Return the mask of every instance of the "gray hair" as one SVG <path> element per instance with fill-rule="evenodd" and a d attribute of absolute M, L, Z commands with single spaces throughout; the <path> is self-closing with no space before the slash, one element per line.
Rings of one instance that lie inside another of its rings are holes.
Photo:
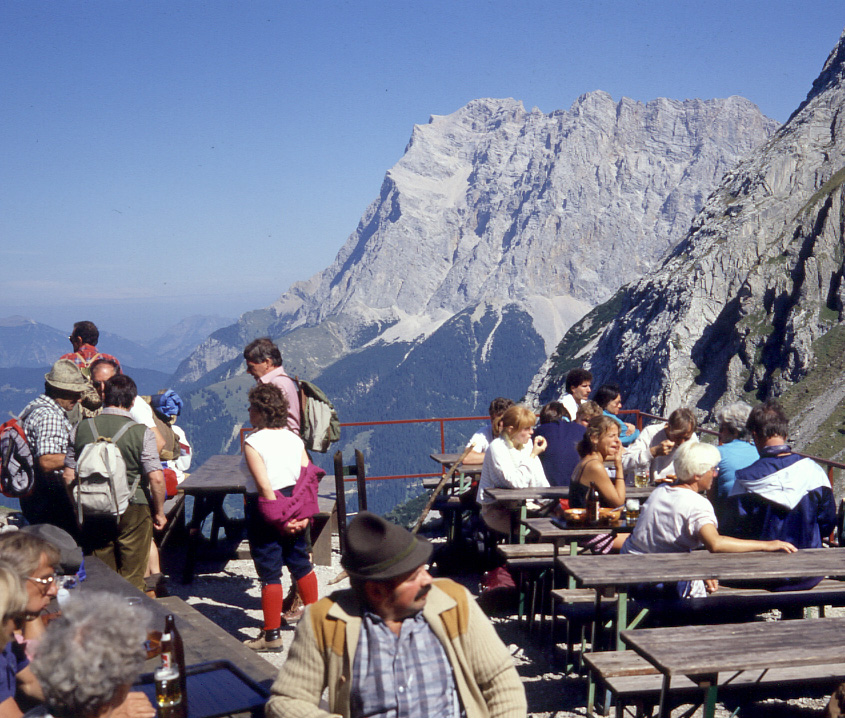
<path fill-rule="evenodd" d="M 718 411 L 716 416 L 720 431 L 724 428 L 738 439 L 746 439 L 748 435 L 746 427 L 746 423 L 751 410 L 751 406 L 744 402 L 740 401 L 729 405 Z"/>
<path fill-rule="evenodd" d="M 688 442 L 683 443 L 674 453 L 673 462 L 676 475 L 680 483 L 692 483 L 696 476 L 700 476 L 716 466 L 721 461 L 721 455 L 718 449 L 713 445 L 701 442 Z"/>
<path fill-rule="evenodd" d="M 22 579 L 29 577 L 38 569 L 42 555 L 46 555 L 48 565 L 55 568 L 60 562 L 60 552 L 53 544 L 37 535 L 23 531 L 9 531 L 0 535 L 0 559 L 10 564 Z"/>
<path fill-rule="evenodd" d="M 93 718 L 105 707 L 118 705 L 142 668 L 146 655 L 143 643 L 147 638 L 146 627 L 150 619 L 149 611 L 131 606 L 112 593 L 85 593 L 63 606 L 62 616 L 52 622 L 37 648 L 32 668 L 42 687 L 47 705 L 54 716 Z"/>
<path fill-rule="evenodd" d="M 17 571 L 12 565 L 5 561 L 0 561 L 0 612 L 4 624 L 8 620 L 19 616 L 24 613 L 28 599 L 27 592 Z"/>

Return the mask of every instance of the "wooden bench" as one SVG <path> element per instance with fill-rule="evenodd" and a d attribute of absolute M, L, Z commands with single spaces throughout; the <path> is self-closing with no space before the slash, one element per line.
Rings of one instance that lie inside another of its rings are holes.
<path fill-rule="evenodd" d="M 719 692 L 721 700 L 738 703 L 769 698 L 818 697 L 828 695 L 842 682 L 845 675 L 845 663 L 818 666 L 783 668 L 735 672 L 720 681 Z M 633 707 L 637 716 L 649 714 L 659 703 L 664 678 L 653 665 L 632 650 L 586 653 L 583 658 L 597 684 L 606 689 L 613 701 L 617 717 L 621 718 L 626 707 Z M 702 691 L 699 685 L 685 676 L 673 676 L 666 699 L 668 710 L 685 704 L 700 705 Z M 595 694 L 592 688 L 588 694 L 587 715 L 593 715 Z"/>
<path fill-rule="evenodd" d="M 684 600 L 654 601 L 634 602 L 646 608 L 663 622 L 670 623 L 676 620 L 685 624 L 691 622 L 690 617 L 693 613 L 700 618 L 715 613 L 721 616 L 727 609 L 735 613 L 760 613 L 775 609 L 804 609 L 817 607 L 824 616 L 824 606 L 845 606 L 845 581 L 834 579 L 824 579 L 814 588 L 802 590 L 780 591 L 773 591 L 763 588 L 737 588 L 726 586 L 720 586 L 719 590 L 706 596 Z"/>

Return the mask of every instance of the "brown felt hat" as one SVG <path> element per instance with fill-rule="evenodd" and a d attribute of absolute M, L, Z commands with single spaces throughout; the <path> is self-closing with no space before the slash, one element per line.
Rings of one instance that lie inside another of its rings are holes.
<path fill-rule="evenodd" d="M 89 385 L 81 370 L 73 361 L 66 359 L 60 359 L 54 363 L 49 373 L 45 374 L 45 381 L 50 385 L 58 389 L 81 394 L 85 392 Z"/>
<path fill-rule="evenodd" d="M 434 547 L 426 540 L 418 538 L 406 529 L 391 523 L 379 516 L 362 510 L 350 523 L 347 529 L 346 548 L 341 562 L 343 567 L 350 576 L 361 579 L 377 581 L 388 580 L 409 572 L 428 562 Z"/>

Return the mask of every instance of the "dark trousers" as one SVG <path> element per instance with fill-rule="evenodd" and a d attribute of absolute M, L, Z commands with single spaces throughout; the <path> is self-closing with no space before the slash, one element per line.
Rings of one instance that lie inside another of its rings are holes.
<path fill-rule="evenodd" d="M 153 531 L 152 519 L 149 506 L 141 504 L 130 504 L 117 523 L 109 519 L 89 519 L 84 522 L 82 532 L 82 545 L 84 553 L 91 553 L 141 591 L 145 591 L 144 578 L 148 563 L 150 547 Z"/>

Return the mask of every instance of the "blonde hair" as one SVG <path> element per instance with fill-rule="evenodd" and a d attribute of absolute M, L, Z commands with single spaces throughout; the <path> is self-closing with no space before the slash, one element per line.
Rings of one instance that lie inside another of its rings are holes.
<path fill-rule="evenodd" d="M 0 561 L 0 612 L 2 612 L 2 622 L 4 623 L 11 618 L 15 618 L 24 613 L 28 599 L 28 595 L 21 579 L 14 567 L 5 561 Z"/>
<path fill-rule="evenodd" d="M 534 426 L 537 419 L 536 415 L 530 410 L 524 406 L 520 405 L 514 405 L 506 410 L 502 416 L 501 422 L 503 427 L 508 427 L 513 428 L 516 432 Z"/>

